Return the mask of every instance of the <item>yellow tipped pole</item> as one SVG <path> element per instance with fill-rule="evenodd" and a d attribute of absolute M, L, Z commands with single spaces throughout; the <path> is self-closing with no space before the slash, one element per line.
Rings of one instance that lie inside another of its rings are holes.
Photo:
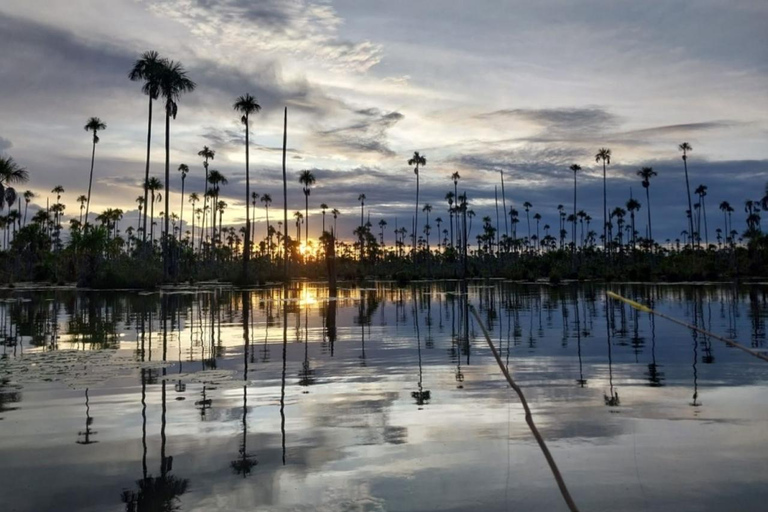
<path fill-rule="evenodd" d="M 606 291 L 607 295 L 613 299 L 627 303 L 632 307 L 638 310 L 661 317 L 680 325 L 696 331 L 723 342 L 727 345 L 737 348 L 753 356 L 765 361 L 768 361 L 767 355 L 749 348 L 739 343 L 735 340 L 723 337 L 677 319 L 662 313 L 657 312 L 647 306 L 632 300 L 626 298 L 612 291 Z"/>

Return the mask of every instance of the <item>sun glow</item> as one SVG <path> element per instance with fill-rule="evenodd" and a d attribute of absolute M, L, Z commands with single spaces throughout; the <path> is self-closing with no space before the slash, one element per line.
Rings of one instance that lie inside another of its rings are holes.
<path fill-rule="evenodd" d="M 316 304 L 317 300 L 315 294 L 311 290 L 304 286 L 300 294 L 299 301 L 300 306 L 308 306 Z"/>

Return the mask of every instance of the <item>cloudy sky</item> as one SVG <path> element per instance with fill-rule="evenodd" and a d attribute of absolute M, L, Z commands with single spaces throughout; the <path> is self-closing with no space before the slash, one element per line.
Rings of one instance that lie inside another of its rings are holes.
<path fill-rule="evenodd" d="M 456 171 L 477 215 L 494 215 L 494 187 L 504 171 L 508 208 L 529 200 L 545 222 L 557 227 L 557 204 L 572 205 L 572 163 L 585 167 L 579 178 L 579 203 L 598 223 L 602 215 L 601 174 L 593 158 L 598 147 L 613 149 L 608 185 L 609 206 L 624 206 L 631 193 L 643 203 L 637 229 L 645 230 L 645 196 L 635 170 L 649 164 L 660 174 L 650 185 L 656 239 L 675 238 L 686 227 L 684 175 L 677 145 L 686 140 L 695 148 L 689 161 L 692 187 L 707 184 L 710 240 L 723 220 L 716 206 L 725 199 L 735 207 L 734 225 L 742 230 L 744 200 L 761 198 L 768 174 L 768 4 L 760 0 L 701 0 L 656 2 L 544 0 L 540 2 L 432 0 L 108 0 L 4 0 L 0 6 L 0 113 L 0 150 L 28 168 L 32 177 L 28 187 L 45 199 L 55 185 L 63 184 L 69 213 L 77 214 L 76 196 L 86 192 L 91 144 L 83 126 L 89 116 L 99 116 L 109 125 L 98 144 L 92 211 L 120 206 L 132 224 L 144 169 L 147 104 L 139 85 L 126 77 L 134 61 L 148 48 L 183 63 L 199 87 L 181 99 L 178 118 L 172 123 L 172 199 L 178 212 L 181 181 L 176 169 L 181 162 L 192 167 L 186 191 L 203 191 L 203 169 L 197 153 L 205 144 L 218 151 L 214 164 L 231 182 L 221 192 L 229 204 L 224 223 L 243 222 L 244 170 L 243 129 L 231 105 L 236 97 L 249 91 L 264 108 L 252 121 L 251 190 L 273 195 L 273 209 L 282 208 L 280 157 L 283 106 L 289 107 L 289 206 L 291 211 L 304 207 L 297 176 L 301 169 L 312 169 L 318 181 L 309 201 L 341 210 L 339 229 L 348 236 L 359 218 L 358 194 L 365 193 L 373 222 L 410 223 L 415 197 L 415 176 L 405 163 L 415 149 L 427 155 L 428 163 L 422 174 L 422 198 L 446 219 L 444 194 L 453 188 L 449 176 Z M 151 175 L 163 175 L 163 120 L 155 116 Z M 319 235 L 319 218 L 312 218 L 310 232 Z"/>

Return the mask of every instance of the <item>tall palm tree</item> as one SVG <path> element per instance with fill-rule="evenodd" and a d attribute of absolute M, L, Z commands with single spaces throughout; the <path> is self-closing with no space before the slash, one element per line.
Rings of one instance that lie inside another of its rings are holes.
<path fill-rule="evenodd" d="M 197 193 L 194 192 L 190 194 L 189 199 L 192 209 L 192 226 L 190 242 L 191 244 L 191 248 L 194 254 L 195 227 L 195 216 L 196 210 L 195 206 L 198 201 L 199 203 L 199 197 Z"/>
<path fill-rule="evenodd" d="M 726 235 L 726 242 L 728 239 L 728 235 L 730 232 L 728 220 L 728 213 L 732 208 L 728 201 L 722 201 L 719 206 L 719 209 L 723 212 L 724 216 L 724 231 Z"/>
<path fill-rule="evenodd" d="M 212 208 L 212 244 L 215 244 L 217 236 L 216 225 L 216 215 L 219 208 L 219 200 L 220 186 L 228 184 L 228 180 L 222 173 L 214 169 L 208 173 L 208 181 L 211 186 Z M 221 225 L 219 225 L 218 242 L 221 243 Z"/>
<path fill-rule="evenodd" d="M 162 201 L 162 194 L 158 192 L 163 188 L 163 185 L 157 177 L 151 177 L 145 187 L 150 191 L 151 196 L 150 205 L 150 243 L 154 243 L 154 203 Z"/>
<path fill-rule="evenodd" d="M 607 230 L 609 219 L 608 220 L 607 199 L 607 178 L 606 169 L 607 165 L 610 165 L 611 154 L 611 150 L 607 148 L 600 148 L 595 157 L 596 163 L 602 162 L 603 170 L 603 196 L 604 216 L 603 220 L 604 240 L 606 250 L 609 240 Z"/>
<path fill-rule="evenodd" d="M 128 75 L 130 80 L 135 81 L 143 81 L 142 92 L 147 95 L 149 100 L 148 115 L 147 144 L 147 150 L 144 182 L 144 204 L 148 203 L 148 190 L 146 187 L 149 181 L 151 139 L 152 119 L 152 109 L 153 101 L 159 97 L 160 91 L 160 80 L 161 72 L 166 65 L 166 60 L 159 57 L 158 51 L 146 51 L 134 64 L 134 66 Z M 146 211 L 145 209 L 144 224 L 143 242 L 146 242 Z"/>
<path fill-rule="evenodd" d="M 426 215 L 425 233 L 426 237 L 427 253 L 428 255 L 430 253 L 429 234 L 430 229 L 429 222 L 429 214 L 432 210 L 432 206 L 428 203 L 424 205 L 422 210 Z"/>
<path fill-rule="evenodd" d="M 533 205 L 530 202 L 526 201 L 523 205 L 524 208 L 526 213 L 527 221 L 528 235 L 528 239 L 530 242 L 531 236 L 530 217 L 529 212 Z"/>
<path fill-rule="evenodd" d="M 167 239 L 169 231 L 170 212 L 169 203 L 170 169 L 170 117 L 176 118 L 178 111 L 178 103 L 182 94 L 188 92 L 192 92 L 197 85 L 188 78 L 186 70 L 180 62 L 166 61 L 159 73 L 159 88 L 160 94 L 165 100 L 165 206 L 165 224 L 164 231 Z M 166 240 L 164 238 L 163 251 L 163 266 L 165 279 L 170 277 L 170 263 Z"/>
<path fill-rule="evenodd" d="M 459 228 L 459 221 L 460 221 L 457 209 L 458 209 L 459 195 L 458 196 L 457 186 L 459 181 L 461 177 L 458 171 L 456 171 L 451 175 L 451 179 L 454 185 L 453 200 L 456 204 L 456 207 L 454 207 L 454 220 L 456 224 L 456 230 L 455 234 L 456 242 L 456 246 L 460 246 L 459 242 L 461 231 Z M 448 196 L 446 196 L 446 200 L 448 200 Z M 449 205 L 450 207 L 450 200 Z"/>
<path fill-rule="evenodd" d="M 248 268 L 248 263 L 250 256 L 250 249 L 251 229 L 248 202 L 250 198 L 249 152 L 249 118 L 251 114 L 257 113 L 261 110 L 261 106 L 259 105 L 254 97 L 247 93 L 246 95 L 238 97 L 233 106 L 234 109 L 242 114 L 241 121 L 245 126 L 246 180 L 245 195 L 246 193 L 246 214 L 245 241 L 243 255 L 243 273 L 245 278 L 247 278 Z"/>
<path fill-rule="evenodd" d="M 181 230 L 183 225 L 184 202 L 185 186 L 185 181 L 187 176 L 189 172 L 189 167 L 183 163 L 179 165 L 178 170 L 181 174 L 182 187 L 181 192 L 181 201 L 180 214 L 179 225 Z M 180 233 L 179 239 L 181 239 L 181 232 Z"/>
<path fill-rule="evenodd" d="M 330 207 L 325 203 L 321 203 L 320 207 L 322 211 L 322 233 L 325 233 L 326 229 L 325 228 L 325 220 L 326 210 Z"/>
<path fill-rule="evenodd" d="M 414 172 L 417 178 L 416 183 L 416 199 L 414 233 L 414 256 L 416 249 L 416 239 L 417 237 L 416 232 L 418 228 L 419 197 L 419 167 L 426 165 L 427 161 L 425 156 L 416 151 L 413 155 L 413 157 L 408 160 L 408 165 L 414 165 Z"/>
<path fill-rule="evenodd" d="M 707 224 L 706 209 L 704 199 L 706 197 L 708 188 L 706 185 L 701 184 L 695 189 L 694 193 L 699 196 L 699 203 L 701 206 L 701 212 L 703 216 L 705 237 L 705 247 L 709 247 L 708 238 L 708 229 Z"/>
<path fill-rule="evenodd" d="M 643 167 L 637 171 L 637 175 L 642 178 L 642 185 L 646 192 L 647 211 L 648 219 L 648 238 L 650 243 L 653 243 L 650 200 L 649 195 L 650 181 L 652 177 L 656 176 L 657 174 L 652 167 Z"/>
<path fill-rule="evenodd" d="M 88 225 L 88 217 L 91 197 L 92 181 L 94 168 L 95 154 L 95 148 L 97 143 L 99 142 L 98 131 L 106 129 L 107 125 L 97 117 L 91 117 L 84 127 L 85 131 L 92 132 L 92 155 L 89 178 L 85 216 L 85 225 Z"/>
<path fill-rule="evenodd" d="M 36 195 L 30 190 L 28 190 L 23 193 L 23 197 L 25 201 L 25 207 L 23 221 L 23 225 L 26 227 L 28 206 L 31 201 Z"/>
<path fill-rule="evenodd" d="M 311 186 L 316 182 L 316 178 L 310 170 L 303 170 L 300 174 L 299 181 L 303 186 L 303 192 L 305 196 L 305 239 L 308 243 L 309 238 L 308 235 L 309 220 L 308 211 L 308 198 L 311 192 Z"/>
<path fill-rule="evenodd" d="M 631 226 L 631 239 L 633 251 L 636 248 L 635 212 L 641 210 L 641 204 L 635 198 L 630 198 L 626 204 L 626 209 L 630 212 Z"/>
<path fill-rule="evenodd" d="M 574 181 L 573 219 L 572 236 L 572 240 L 573 250 L 575 250 L 576 246 L 575 240 L 576 228 L 577 211 L 576 207 L 577 201 L 577 172 L 581 171 L 581 167 L 577 164 L 570 165 L 570 169 L 573 173 Z"/>
<path fill-rule="evenodd" d="M 78 196 L 77 201 L 80 205 L 80 213 L 79 222 L 82 227 L 83 224 L 83 218 L 85 206 L 85 204 L 87 201 L 87 196 L 85 195 L 82 195 Z"/>
<path fill-rule="evenodd" d="M 16 201 L 16 191 L 11 185 L 28 182 L 29 176 L 28 171 L 17 164 L 12 157 L 4 157 L 0 156 L 0 211 L 5 208 L 6 203 L 10 209 Z"/>
<path fill-rule="evenodd" d="M 268 256 L 271 260 L 271 238 L 269 220 L 269 207 L 272 202 L 271 194 L 266 193 L 261 195 L 261 202 L 264 203 L 266 214 L 267 238 L 267 248 Z"/>
<path fill-rule="evenodd" d="M 251 192 L 250 196 L 251 200 L 252 211 L 251 233 L 250 232 L 251 243 L 255 244 L 255 228 L 256 206 L 259 199 L 259 194 L 255 192 Z M 246 204 L 246 209 L 248 206 Z"/>
<path fill-rule="evenodd" d="M 364 218 L 364 207 L 366 196 L 365 194 L 359 194 L 358 199 L 361 204 L 361 216 L 359 236 L 360 240 L 360 258 L 362 262 L 364 251 L 364 240 L 363 236 Z"/>
<path fill-rule="evenodd" d="M 687 167 L 687 153 L 693 149 L 688 142 L 684 142 L 678 145 L 678 149 L 683 152 L 682 159 L 684 163 L 686 185 L 686 189 L 688 204 L 688 212 L 690 235 L 692 238 L 694 233 L 693 224 L 693 211 Z"/>
<path fill-rule="evenodd" d="M 334 241 L 337 236 L 337 219 L 340 214 L 340 212 L 338 209 L 334 208 L 334 209 L 330 210 L 334 220 Z"/>
<path fill-rule="evenodd" d="M 209 179 L 209 160 L 214 160 L 215 156 L 215 150 L 210 149 L 206 144 L 197 154 L 204 159 L 203 163 L 205 172 L 205 189 L 203 193 L 204 199 L 203 211 L 207 211 L 209 195 L 206 193 L 208 188 Z M 207 216 L 203 216 L 200 229 L 201 231 L 201 243 L 200 247 L 202 248 L 202 239 L 206 224 Z"/>

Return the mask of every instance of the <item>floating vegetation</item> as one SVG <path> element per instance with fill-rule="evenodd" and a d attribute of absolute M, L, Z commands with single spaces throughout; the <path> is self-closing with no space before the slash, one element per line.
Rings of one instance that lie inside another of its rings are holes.
<path fill-rule="evenodd" d="M 0 364 L 0 379 L 6 379 L 21 384 L 47 382 L 62 382 L 74 389 L 83 389 L 103 382 L 121 375 L 126 375 L 138 369 L 159 369 L 169 367 L 172 363 L 159 361 L 141 362 L 136 360 L 125 351 L 113 350 L 85 351 L 71 350 L 60 350 L 48 352 L 32 352 L 16 358 L 4 360 Z"/>

